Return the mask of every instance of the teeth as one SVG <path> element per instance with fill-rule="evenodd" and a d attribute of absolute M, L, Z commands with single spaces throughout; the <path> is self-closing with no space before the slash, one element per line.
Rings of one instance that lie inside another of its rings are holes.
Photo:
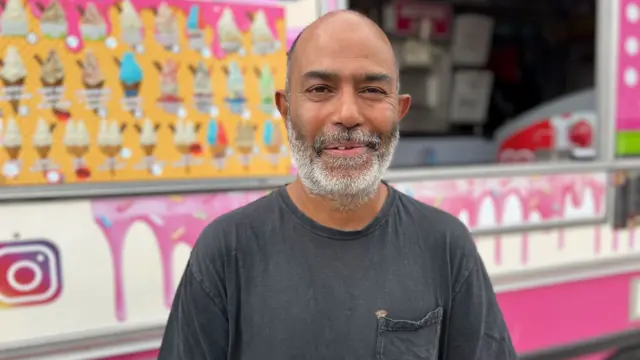
<path fill-rule="evenodd" d="M 336 149 L 340 150 L 344 150 L 347 148 L 343 147 L 339 147 Z"/>

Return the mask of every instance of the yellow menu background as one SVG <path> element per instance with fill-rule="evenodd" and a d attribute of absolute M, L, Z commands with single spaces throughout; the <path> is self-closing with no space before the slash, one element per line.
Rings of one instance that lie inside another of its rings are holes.
<path fill-rule="evenodd" d="M 285 23 L 283 18 L 276 21 L 277 39 L 281 45 L 278 50 L 266 55 L 253 55 L 249 31 L 243 33 L 243 43 L 246 55 L 231 54 L 222 59 L 214 57 L 204 58 L 199 51 L 190 49 L 184 30 L 186 26 L 186 13 L 176 8 L 172 8 L 177 17 L 180 34 L 180 53 L 174 53 L 164 48 L 154 37 L 155 16 L 149 8 L 141 10 L 140 15 L 145 27 L 143 53 L 138 53 L 121 41 L 118 10 L 113 5 L 108 14 L 111 25 L 110 35 L 119 40 L 116 49 L 108 49 L 104 41 L 84 41 L 84 49 L 75 53 L 67 49 L 64 39 L 50 39 L 40 36 L 39 20 L 32 15 L 28 7 L 30 31 L 38 35 L 38 43 L 30 44 L 22 37 L 0 37 L 0 58 L 9 44 L 17 47 L 28 72 L 24 92 L 31 94 L 31 98 L 20 101 L 30 109 L 26 117 L 15 113 L 7 100 L 0 102 L 0 107 L 3 111 L 3 133 L 7 127 L 8 119 L 14 116 L 22 133 L 21 172 L 16 178 L 0 177 L 4 185 L 48 184 L 47 177 L 41 172 L 32 172 L 31 168 L 38 158 L 33 142 L 37 121 L 41 117 L 51 124 L 56 124 L 50 158 L 59 168 L 64 177 L 64 183 L 84 182 L 143 181 L 177 179 L 282 175 L 289 173 L 291 165 L 288 151 L 283 153 L 276 167 L 270 162 L 262 138 L 264 122 L 272 119 L 275 128 L 286 140 L 286 131 L 282 120 L 265 113 L 259 109 L 258 77 L 253 70 L 267 64 L 272 68 L 276 88 L 284 88 L 286 57 Z M 83 119 L 90 138 L 90 149 L 84 159 L 92 175 L 84 180 L 77 179 L 73 166 L 73 158 L 67 152 L 63 143 L 66 122 L 58 120 L 51 109 L 39 109 L 38 105 L 44 101 L 39 91 L 41 70 L 34 56 L 45 59 L 50 49 L 55 49 L 63 62 L 65 73 L 63 101 L 71 101 L 70 120 Z M 77 100 L 77 91 L 84 89 L 78 60 L 82 61 L 88 47 L 94 52 L 106 79 L 104 88 L 111 91 L 107 107 L 107 118 L 128 126 L 122 134 L 123 148 L 129 148 L 131 156 L 126 159 L 119 157 L 117 161 L 124 164 L 123 168 L 113 172 L 98 169 L 108 158 L 99 151 L 97 139 L 101 118 Z M 189 171 L 183 167 L 174 167 L 181 157 L 174 144 L 173 133 L 168 126 L 177 122 L 177 115 L 167 113 L 158 106 L 157 99 L 160 94 L 160 75 L 154 64 L 155 60 L 163 63 L 168 57 L 180 62 L 178 78 L 180 96 L 185 100 L 183 106 L 187 111 L 186 119 L 201 125 L 197 137 L 203 152 L 194 159 L 202 159 L 200 165 L 191 165 Z M 201 61 L 210 66 L 214 96 L 213 101 L 219 111 L 217 120 L 224 128 L 232 154 L 227 157 L 225 167 L 219 171 L 212 163 L 212 157 L 206 141 L 207 129 L 210 116 L 196 111 L 192 94 L 194 77 L 188 65 L 195 66 Z M 119 69 L 113 57 L 120 59 L 126 51 L 132 51 L 143 72 L 143 78 L 140 91 L 144 116 L 138 119 L 122 107 L 123 90 L 119 80 Z M 247 120 L 231 112 L 224 100 L 227 96 L 226 86 L 227 78 L 222 68 L 235 60 L 244 71 L 246 106 L 251 112 L 251 118 Z M 145 159 L 134 124 L 142 125 L 146 117 L 161 125 L 157 132 L 157 145 L 154 155 L 158 161 L 164 162 L 162 174 L 157 177 L 144 169 L 133 169 Z M 260 151 L 252 157 L 250 166 L 244 167 L 238 157 L 234 145 L 236 126 L 240 121 L 249 121 L 256 125 L 255 144 Z M 205 44 L 210 45 L 216 24 L 205 24 Z M 8 160 L 7 151 L 0 150 L 0 167 Z M 231 7 L 235 5 L 218 4 Z"/>

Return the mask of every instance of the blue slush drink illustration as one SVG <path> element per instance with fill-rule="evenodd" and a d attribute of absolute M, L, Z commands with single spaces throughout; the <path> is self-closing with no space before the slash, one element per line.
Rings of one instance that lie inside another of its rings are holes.
<path fill-rule="evenodd" d="M 189 9 L 188 16 L 186 24 L 188 41 L 190 47 L 195 50 L 201 50 L 204 46 L 204 36 L 202 14 L 199 5 L 192 5 Z"/>
<path fill-rule="evenodd" d="M 129 99 L 136 98 L 138 97 L 143 74 L 141 68 L 137 62 L 133 53 L 127 51 L 119 62 L 120 67 L 119 78 L 125 97 Z"/>
<path fill-rule="evenodd" d="M 222 170 L 225 165 L 225 160 L 229 152 L 229 146 L 226 134 L 223 127 L 219 122 L 212 118 L 208 123 L 207 138 L 207 143 L 209 147 L 214 164 L 218 170 Z"/>
<path fill-rule="evenodd" d="M 231 61 L 228 66 L 223 69 L 227 75 L 227 87 L 228 95 L 225 100 L 234 114 L 242 114 L 244 109 L 244 103 L 246 103 L 244 77 L 242 71 L 239 66 L 235 61 Z"/>
<path fill-rule="evenodd" d="M 274 167 L 278 165 L 282 151 L 283 145 L 283 138 L 277 123 L 272 120 L 268 119 L 265 123 L 263 129 L 262 140 L 268 154 L 269 160 Z"/>

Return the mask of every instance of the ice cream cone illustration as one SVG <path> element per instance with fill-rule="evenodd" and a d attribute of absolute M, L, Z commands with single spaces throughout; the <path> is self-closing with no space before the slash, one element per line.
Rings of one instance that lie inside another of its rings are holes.
<path fill-rule="evenodd" d="M 179 44 L 179 36 L 177 20 L 173 11 L 166 2 L 162 1 L 160 4 L 156 12 L 155 25 L 155 31 L 156 41 L 167 49 L 171 50 L 172 49 Z"/>
<path fill-rule="evenodd" d="M 255 151 L 256 139 L 256 132 L 257 128 L 255 124 L 245 120 L 238 123 L 237 128 L 235 143 L 236 151 L 238 155 L 243 166 L 248 170 L 250 165 L 251 159 Z"/>
<path fill-rule="evenodd" d="M 193 84 L 194 102 L 197 110 L 202 113 L 208 114 L 213 106 L 213 93 L 211 77 L 211 68 L 206 66 L 203 62 L 199 62 L 196 67 L 190 66 L 190 69 L 194 77 Z"/>
<path fill-rule="evenodd" d="M 55 169 L 55 165 L 48 156 L 52 147 L 53 139 L 52 132 L 56 129 L 56 124 L 48 124 L 43 118 L 39 118 L 36 127 L 36 129 L 33 135 L 33 142 L 38 158 L 32 169 L 33 172 L 44 172 Z"/>
<path fill-rule="evenodd" d="M 160 95 L 157 101 L 160 108 L 169 113 L 173 114 L 177 114 L 183 103 L 183 99 L 178 94 L 178 79 L 179 63 L 171 59 L 167 59 L 162 65 L 159 62 L 153 63 L 160 74 Z"/>
<path fill-rule="evenodd" d="M 154 154 L 157 144 L 157 131 L 161 124 L 155 124 L 147 117 L 141 126 L 137 124 L 133 125 L 139 134 L 139 143 L 144 155 L 144 158 L 142 163 L 136 166 L 137 168 L 144 169 L 153 174 L 154 167 L 156 164 L 156 160 Z"/>
<path fill-rule="evenodd" d="M 97 141 L 101 153 L 107 158 L 105 164 L 101 165 L 101 169 L 109 171 L 112 175 L 116 175 L 116 170 L 121 167 L 117 162 L 117 157 L 120 153 L 122 149 L 122 133 L 126 128 L 126 124 L 121 125 L 115 120 L 102 119 L 100 125 Z"/>
<path fill-rule="evenodd" d="M 119 78 L 125 98 L 125 108 L 129 110 L 135 110 L 140 106 L 139 92 L 143 75 L 142 69 L 137 62 L 133 53 L 131 52 L 125 52 L 121 61 L 116 59 L 116 63 L 120 66 Z"/>
<path fill-rule="evenodd" d="M 62 62 L 56 50 L 50 49 L 44 61 L 37 54 L 33 57 L 41 66 L 41 74 L 40 78 L 42 86 L 42 92 L 44 99 L 46 105 L 51 108 L 61 100 L 64 92 L 64 78 L 65 74 Z"/>
<path fill-rule="evenodd" d="M 274 97 L 275 91 L 275 87 L 272 69 L 267 63 L 260 68 L 255 67 L 255 72 L 259 80 L 259 85 L 260 107 L 263 112 L 269 116 L 273 114 L 275 110 L 275 101 Z"/>
<path fill-rule="evenodd" d="M 225 100 L 228 104 L 231 111 L 235 114 L 242 114 L 244 111 L 244 105 L 246 101 L 245 94 L 245 87 L 243 71 L 235 61 L 231 61 L 228 66 L 224 66 L 223 69 L 227 77 L 227 90 L 228 94 Z"/>
<path fill-rule="evenodd" d="M 196 165 L 202 161 L 193 158 L 193 153 L 198 152 L 200 145 L 197 139 L 200 125 L 188 120 L 182 119 L 178 119 L 175 126 L 170 125 L 170 128 L 174 134 L 174 144 L 176 149 L 181 156 L 181 160 L 174 165 L 177 167 L 184 167 L 186 172 L 189 173 L 192 166 Z"/>
<path fill-rule="evenodd" d="M 230 150 L 226 132 L 223 126 L 213 118 L 209 122 L 207 132 L 207 142 L 212 158 L 213 165 L 219 170 L 224 170 L 226 159 L 230 154 Z"/>
<path fill-rule="evenodd" d="M 82 72 L 82 78 L 84 89 L 81 95 L 89 109 L 96 111 L 101 107 L 105 101 L 104 97 L 105 93 L 104 89 L 105 79 L 104 75 L 99 65 L 97 56 L 89 48 L 85 53 L 83 61 L 78 60 L 77 63 Z"/>
<path fill-rule="evenodd" d="M 42 36 L 55 39 L 64 38 L 67 34 L 67 17 L 62 6 L 61 5 L 58 0 L 51 0 L 47 6 L 45 7 L 38 3 L 37 6 L 42 11 L 42 15 L 40 19 L 40 29 Z"/>
<path fill-rule="evenodd" d="M 21 161 L 19 158 L 22 148 L 22 134 L 15 119 L 11 118 L 8 122 L 5 131 L 3 135 L 2 144 L 8 157 L 8 159 L 3 166 L 3 176 L 10 178 L 14 178 L 18 176 L 21 170 Z"/>
<path fill-rule="evenodd" d="M 120 12 L 120 25 L 122 33 L 121 34 L 122 41 L 130 46 L 134 47 L 142 44 L 143 38 L 143 24 L 138 12 L 133 5 L 130 0 L 123 0 L 119 6 Z"/>
<path fill-rule="evenodd" d="M 267 120 L 264 125 L 263 134 L 263 142 L 268 154 L 269 160 L 274 167 L 278 166 L 281 156 L 283 152 L 283 144 L 284 146 L 283 138 L 281 130 L 275 122 L 271 120 Z"/>
<path fill-rule="evenodd" d="M 2 66 L 2 70 L 0 70 L 0 77 L 4 86 L 4 95 L 10 103 L 14 113 L 18 113 L 20 102 L 23 97 L 25 79 L 27 74 L 27 71 L 16 47 L 12 46 L 7 46 L 3 59 L 0 63 Z"/>
<path fill-rule="evenodd" d="M 279 42 L 275 38 L 267 22 L 267 18 L 265 13 L 263 10 L 259 10 L 254 13 L 249 15 L 249 16 L 252 21 L 250 29 L 252 43 L 253 49 L 253 53 L 260 55 L 268 54 L 277 49 Z"/>
<path fill-rule="evenodd" d="M 85 179 L 90 177 L 91 173 L 84 160 L 85 155 L 90 151 L 90 141 L 88 132 L 83 120 L 70 120 L 66 125 L 63 141 L 68 154 L 73 158 L 73 168 L 76 175 L 79 179 Z"/>
<path fill-rule="evenodd" d="M 236 23 L 233 12 L 229 7 L 225 7 L 222 12 L 218 20 L 217 27 L 218 40 L 221 48 L 227 53 L 231 53 L 239 51 L 242 47 L 242 34 Z"/>
<path fill-rule="evenodd" d="M 83 39 L 91 41 L 100 41 L 105 39 L 107 35 L 107 27 L 104 19 L 94 2 L 88 2 L 84 9 L 79 5 L 77 5 L 78 12 L 80 13 L 80 31 Z"/>
<path fill-rule="evenodd" d="M 189 46 L 193 49 L 197 51 L 201 50 L 205 45 L 203 25 L 202 14 L 199 5 L 195 4 L 189 8 L 189 10 L 186 27 L 187 27 L 187 34 Z"/>
<path fill-rule="evenodd" d="M 24 1 L 20 0 L 8 0 L 4 5 L 3 11 L 0 17 L 0 36 L 26 36 L 29 31 L 29 24 L 27 14 L 25 10 Z"/>

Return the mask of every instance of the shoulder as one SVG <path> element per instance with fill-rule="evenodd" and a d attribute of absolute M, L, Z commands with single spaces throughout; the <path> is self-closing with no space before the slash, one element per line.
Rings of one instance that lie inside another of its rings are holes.
<path fill-rule="evenodd" d="M 447 212 L 430 205 L 421 202 L 405 194 L 395 190 L 398 195 L 398 210 L 403 220 L 407 220 L 412 222 L 423 232 L 435 235 L 444 238 L 449 245 L 455 247 L 466 247 L 474 245 L 467 227 L 456 217 Z"/>
<path fill-rule="evenodd" d="M 278 215 L 278 206 L 279 200 L 274 192 L 271 193 L 248 204 L 224 214 L 211 221 L 201 232 L 192 251 L 191 256 L 192 261 L 197 263 L 214 261 L 222 262 L 229 258 L 233 253 L 237 251 L 237 243 L 239 239 L 245 238 L 250 234 L 261 233 L 271 226 L 276 226 L 277 221 L 273 221 L 273 217 Z"/>
<path fill-rule="evenodd" d="M 438 247 L 442 248 L 448 259 L 449 271 L 454 281 L 461 280 L 479 264 L 479 255 L 471 234 L 466 226 L 456 217 L 436 207 L 426 204 L 398 191 L 399 204 L 398 208 L 402 221 L 409 221 L 411 226 L 416 228 L 423 241 L 435 241 Z"/>

